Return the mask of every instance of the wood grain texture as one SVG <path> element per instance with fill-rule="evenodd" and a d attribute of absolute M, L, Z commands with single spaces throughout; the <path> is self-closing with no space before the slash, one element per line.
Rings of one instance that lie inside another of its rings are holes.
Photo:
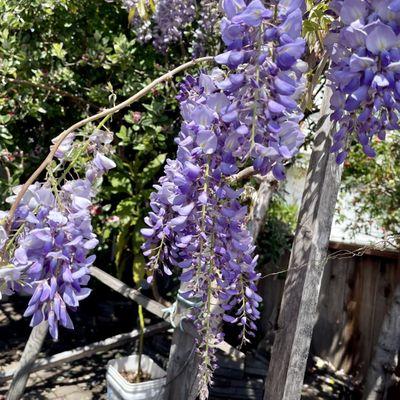
<path fill-rule="evenodd" d="M 374 355 L 368 371 L 363 398 L 365 400 L 372 400 L 389 399 L 388 390 L 393 382 L 393 374 L 398 364 L 398 354 L 400 347 L 400 282 L 395 290 L 392 303 L 387 312 L 384 319 L 381 330 L 375 349 Z"/>
<path fill-rule="evenodd" d="M 165 306 L 164 306 L 156 301 L 149 298 L 140 293 L 139 291 L 130 287 L 111 275 L 100 269 L 96 267 L 90 267 L 90 274 L 96 278 L 104 284 L 120 294 L 125 297 L 130 299 L 134 301 L 153 314 L 163 319 L 167 319 L 168 314 L 165 310 Z"/>
<path fill-rule="evenodd" d="M 48 330 L 48 326 L 47 322 L 42 322 L 42 323 L 34 327 L 26 344 L 18 366 L 13 377 L 7 396 L 7 400 L 19 400 L 23 394 L 33 366 L 41 349 Z"/>
<path fill-rule="evenodd" d="M 265 222 L 266 218 L 267 211 L 272 197 L 274 193 L 278 187 L 278 183 L 272 174 L 269 174 L 263 178 L 253 200 L 253 206 L 251 210 L 248 226 L 250 232 L 253 238 L 253 241 L 256 242 L 260 231 Z"/>
<path fill-rule="evenodd" d="M 342 168 L 336 164 L 334 155 L 330 154 L 331 140 L 330 136 L 331 122 L 326 116 L 329 112 L 329 102 L 330 92 L 326 88 L 320 116 L 323 123 L 316 136 L 309 166 L 298 222 L 295 238 L 293 244 L 278 323 L 277 329 L 273 346 L 270 365 L 266 383 L 264 400 L 300 400 L 303 382 L 313 329 L 317 316 L 317 306 L 322 276 L 327 254 L 329 239 L 336 201 L 341 179 Z"/>
<path fill-rule="evenodd" d="M 190 309 L 186 305 L 177 300 L 176 311 L 174 317 L 174 323 L 176 327 L 173 335 L 169 358 L 167 373 L 167 382 L 165 394 L 165 400 L 192 400 L 196 399 L 198 391 L 198 375 L 199 359 L 196 350 L 196 332 L 194 327 L 191 322 L 184 319 Z M 185 284 L 181 283 L 181 290 L 184 291 Z"/>

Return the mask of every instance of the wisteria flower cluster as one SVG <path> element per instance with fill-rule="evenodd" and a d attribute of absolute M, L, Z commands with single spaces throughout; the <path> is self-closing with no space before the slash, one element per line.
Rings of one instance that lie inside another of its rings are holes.
<path fill-rule="evenodd" d="M 197 8 L 197 15 L 196 19 L 197 23 L 197 27 L 195 31 L 192 46 L 192 54 L 194 57 L 198 57 L 206 55 L 210 43 L 212 48 L 216 48 L 217 44 L 220 40 L 220 34 L 219 30 L 220 26 L 220 20 L 222 16 L 218 1 L 212 0 L 199 0 Z"/>
<path fill-rule="evenodd" d="M 82 146 L 92 159 L 86 166 L 86 176 L 82 178 L 58 179 L 50 172 L 47 181 L 33 184 L 24 195 L 16 211 L 12 225 L 12 233 L 9 238 L 3 224 L 0 228 L 0 252 L 3 265 L 0 269 L 0 293 L 11 294 L 16 291 L 32 294 L 24 316 L 31 316 L 31 326 L 36 326 L 44 320 L 48 321 L 50 334 L 57 341 L 59 324 L 66 328 L 72 329 L 73 325 L 68 311 L 75 311 L 81 301 L 90 294 L 90 289 L 86 287 L 89 280 L 89 269 L 96 257 L 88 254 L 97 246 L 98 241 L 92 230 L 90 209 L 95 192 L 95 185 L 99 178 L 110 169 L 115 167 L 115 163 L 105 155 L 113 136 L 106 132 L 95 131 L 84 144 L 75 145 L 73 134 L 65 140 L 56 153 L 61 165 L 71 166 L 71 157 L 75 157 L 76 152 L 82 151 Z M 8 202 L 13 203 L 21 187 L 16 187 L 14 191 L 15 195 L 9 198 Z M 5 221 L 7 213 L 1 212 L 0 217 Z"/>
<path fill-rule="evenodd" d="M 200 398 L 207 398 L 215 363 L 214 344 L 222 340 L 221 319 L 241 326 L 241 338 L 246 342 L 256 328 L 255 321 L 259 316 L 258 306 L 261 299 L 256 292 L 259 275 L 255 270 L 257 258 L 254 254 L 253 240 L 247 228 L 247 209 L 240 204 L 240 192 L 228 182 L 240 167 L 251 161 L 256 170 L 264 174 L 272 170 L 278 179 L 284 178 L 283 163 L 295 155 L 304 138 L 298 124 L 302 117 L 297 101 L 304 87 L 303 76 L 305 65 L 300 59 L 304 51 L 305 43 L 300 36 L 304 2 L 281 0 L 269 10 L 259 1 L 226 0 L 223 4 L 226 16 L 221 25 L 222 36 L 228 51 L 216 57 L 216 61 L 223 66 L 208 73 L 203 72 L 197 77 L 187 77 L 178 96 L 184 121 L 177 141 L 178 147 L 176 160 L 169 160 L 163 176 L 151 197 L 151 212 L 144 222 L 149 226 L 141 231 L 146 239 L 143 249 L 149 260 L 150 271 L 155 272 L 160 268 L 169 276 L 174 268 L 181 271 L 180 277 L 187 289 L 183 296 L 199 301 L 192 316 L 199 332 L 198 347 L 200 354 Z"/>
<path fill-rule="evenodd" d="M 188 77 L 180 93 L 182 113 L 184 120 L 181 132 L 177 140 L 178 146 L 177 159 L 168 161 L 165 172 L 151 197 L 152 211 L 145 220 L 149 227 L 141 231 L 147 240 L 144 246 L 144 254 L 150 257 L 149 269 L 156 270 L 160 264 L 167 275 L 171 275 L 171 268 L 176 267 L 181 270 L 181 280 L 188 283 L 184 296 L 190 299 L 196 298 L 201 304 L 194 312 L 195 323 L 199 332 L 199 348 L 203 362 L 201 368 L 201 383 L 204 393 L 211 380 L 211 372 L 215 367 L 214 344 L 223 337 L 219 327 L 221 317 L 227 321 L 239 323 L 243 329 L 242 333 L 244 341 L 249 331 L 255 329 L 254 320 L 260 315 L 257 309 L 260 299 L 255 292 L 258 275 L 255 271 L 256 259 L 253 255 L 254 246 L 246 225 L 246 208 L 241 206 L 238 200 L 240 193 L 228 185 L 224 179 L 233 169 L 234 159 L 231 153 L 225 150 L 226 134 L 221 128 L 223 124 L 221 110 L 227 103 L 227 97 L 219 91 L 209 75 L 202 74 L 197 78 Z M 213 303 L 219 303 L 216 308 Z"/>
<path fill-rule="evenodd" d="M 138 12 L 135 13 L 131 21 L 132 27 L 136 33 L 138 40 L 144 43 L 151 41 L 154 47 L 159 51 L 165 53 L 171 44 L 180 42 L 183 36 L 184 30 L 194 21 L 196 14 L 196 0 L 157 0 L 152 2 L 155 4 L 155 11 L 149 17 L 145 19 L 140 16 Z M 123 5 L 128 11 L 138 7 L 139 0 L 123 0 Z M 144 0 L 146 10 L 151 10 L 150 0 Z"/>
<path fill-rule="evenodd" d="M 298 105 L 298 99 L 304 91 L 304 74 L 308 66 L 300 59 L 305 51 L 305 42 L 301 35 L 304 1 L 280 1 L 270 9 L 265 9 L 261 1 L 257 0 L 246 6 L 244 1 L 226 2 L 226 17 L 221 21 L 222 38 L 227 47 L 227 51 L 216 57 L 216 61 L 233 69 L 234 73 L 221 76 L 218 86 L 225 91 L 230 91 L 233 100 L 224 119 L 231 123 L 230 144 L 235 156 L 243 161 L 250 157 L 253 161 L 256 169 L 263 174 L 272 170 L 277 179 L 284 179 L 284 161 L 292 158 L 297 152 L 304 139 L 304 135 L 300 129 L 299 122 L 303 116 Z"/>
<path fill-rule="evenodd" d="M 355 135 L 367 156 L 374 157 L 375 152 L 372 146 L 374 136 L 384 141 L 387 131 L 399 129 L 400 71 L 400 2 L 391 0 L 334 0 L 331 5 L 332 10 L 338 15 L 339 21 L 330 39 L 333 44 L 332 49 L 332 66 L 329 72 L 329 77 L 333 91 L 331 106 L 333 113 L 331 117 L 333 121 L 337 122 L 337 129 L 334 134 L 332 152 L 337 153 L 337 162 L 341 163 L 347 158 L 349 137 Z"/>

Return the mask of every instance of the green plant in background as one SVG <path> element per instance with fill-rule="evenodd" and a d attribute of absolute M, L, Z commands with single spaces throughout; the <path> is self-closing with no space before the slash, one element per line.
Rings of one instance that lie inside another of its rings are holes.
<path fill-rule="evenodd" d="M 278 263 L 285 252 L 290 251 L 295 228 L 296 226 L 298 209 L 297 205 L 291 205 L 286 202 L 282 193 L 278 191 L 273 196 L 268 210 L 266 223 L 259 235 L 257 242 L 258 251 L 260 255 L 260 265 L 264 265 L 271 263 L 275 266 L 279 267 Z"/>
<path fill-rule="evenodd" d="M 313 0 L 306 0 L 307 12 L 308 13 L 307 17 L 303 22 L 303 37 L 307 40 L 308 44 L 311 49 L 315 47 L 317 42 L 321 48 L 324 48 L 324 38 L 326 34 L 329 30 L 330 25 L 334 19 L 333 16 L 328 13 L 329 7 L 329 0 L 325 0 L 317 2 Z"/>
<path fill-rule="evenodd" d="M 0 0 L 0 129 L 0 196 L 2 203 L 10 193 L 10 188 L 26 178 L 43 157 L 50 140 L 78 120 L 122 100 L 143 88 L 147 84 L 171 68 L 150 45 L 138 44 L 128 21 L 128 12 L 118 4 L 99 0 L 32 0 Z M 140 251 L 142 239 L 139 233 L 148 205 L 149 194 L 165 160 L 175 149 L 173 138 L 178 128 L 177 123 L 179 112 L 175 99 L 177 88 L 172 82 L 155 89 L 150 97 L 145 98 L 127 113 L 114 115 L 111 124 L 119 141 L 116 157 L 118 169 L 108 177 L 99 196 L 103 201 L 91 208 L 99 223 L 97 231 L 102 242 L 99 259 L 104 269 L 116 269 L 119 276 L 132 280 L 132 270 L 136 271 L 142 267 L 144 261 Z M 182 55 L 180 51 L 170 57 L 178 66 L 187 55 Z"/>
<path fill-rule="evenodd" d="M 375 159 L 366 158 L 363 154 L 361 147 L 351 153 L 346 165 L 343 180 L 344 184 L 342 190 L 350 193 L 352 197 L 352 205 L 355 209 L 357 216 L 357 220 L 352 227 L 356 231 L 369 230 L 371 224 L 371 220 L 386 231 L 388 235 L 397 235 L 396 241 L 399 242 L 398 236 L 400 231 L 400 156 L 399 133 L 395 133 L 385 142 L 376 143 L 375 147 L 377 154 Z"/>

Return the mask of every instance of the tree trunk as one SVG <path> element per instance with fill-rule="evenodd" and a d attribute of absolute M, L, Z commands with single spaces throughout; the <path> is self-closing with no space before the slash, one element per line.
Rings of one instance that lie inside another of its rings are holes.
<path fill-rule="evenodd" d="M 391 386 L 393 373 L 398 363 L 398 352 L 400 348 L 400 283 L 396 288 L 390 308 L 385 316 L 372 361 L 369 368 L 366 381 L 363 398 L 365 400 L 381 400 L 387 398 L 387 389 Z"/>
<path fill-rule="evenodd" d="M 19 400 L 23 394 L 32 368 L 37 358 L 42 346 L 48 330 L 48 322 L 42 322 L 41 324 L 33 328 L 25 347 L 18 366 L 13 377 L 7 396 L 7 400 Z"/>
<path fill-rule="evenodd" d="M 317 317 L 317 306 L 323 270 L 326 259 L 330 234 L 341 177 L 342 168 L 336 164 L 334 155 L 330 154 L 331 140 L 330 132 L 332 128 L 328 115 L 329 109 L 330 90 L 326 88 L 320 115 L 322 126 L 316 136 L 309 166 L 306 183 L 299 215 L 298 224 L 291 254 L 275 339 L 273 345 L 270 364 L 266 382 L 265 395 L 264 400 L 296 400 L 300 399 L 313 328 Z"/>

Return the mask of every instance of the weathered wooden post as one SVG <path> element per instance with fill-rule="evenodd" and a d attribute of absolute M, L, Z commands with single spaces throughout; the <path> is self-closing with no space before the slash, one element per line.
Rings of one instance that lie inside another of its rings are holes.
<path fill-rule="evenodd" d="M 41 349 L 48 330 L 48 322 L 43 322 L 39 325 L 34 327 L 27 342 L 20 360 L 20 362 L 14 375 L 7 396 L 7 400 L 19 400 L 23 395 L 32 367 L 36 360 Z"/>
<path fill-rule="evenodd" d="M 278 183 L 271 173 L 269 174 L 262 179 L 262 180 L 253 202 L 254 204 L 250 215 L 248 227 L 250 232 L 253 237 L 255 243 L 264 223 L 271 199 L 278 186 Z"/>
<path fill-rule="evenodd" d="M 196 340 L 194 335 L 189 334 L 188 329 L 195 329 L 191 322 L 183 320 L 189 311 L 191 305 L 178 295 L 176 306 L 174 322 L 176 326 L 174 330 L 170 352 L 167 373 L 167 382 L 165 396 L 165 400 L 194 400 L 197 396 L 198 386 L 197 373 L 199 365 L 199 360 L 196 351 Z M 184 286 L 182 283 L 181 290 L 184 291 Z"/>
<path fill-rule="evenodd" d="M 300 399 L 313 328 L 317 317 L 317 306 L 322 276 L 326 258 L 336 201 L 341 179 L 342 168 L 336 164 L 334 155 L 330 154 L 331 140 L 330 133 L 332 125 L 328 117 L 330 90 L 326 87 L 320 114 L 320 122 L 324 121 L 315 138 L 314 148 L 312 152 L 298 221 L 297 229 L 292 249 L 275 339 L 272 350 L 271 360 L 267 377 L 264 400 L 296 400 Z"/>

